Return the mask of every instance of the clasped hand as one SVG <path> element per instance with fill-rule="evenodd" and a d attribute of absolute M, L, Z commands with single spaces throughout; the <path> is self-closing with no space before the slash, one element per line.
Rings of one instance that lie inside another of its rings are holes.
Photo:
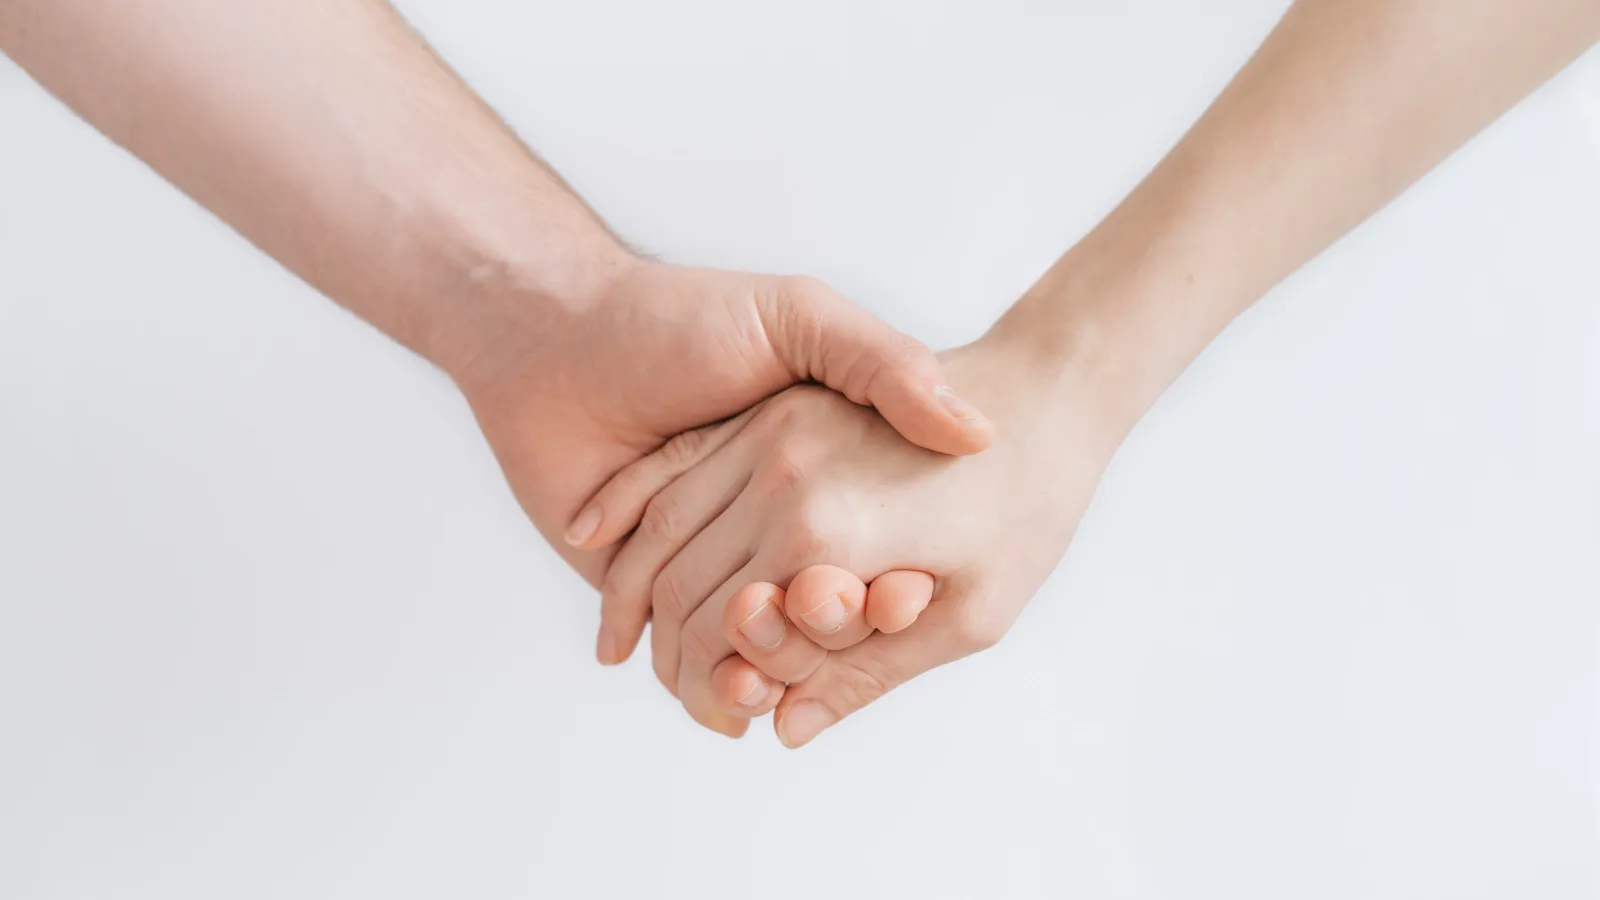
<path fill-rule="evenodd" d="M 602 523 L 577 545 L 590 550 L 619 545 L 602 578 L 601 660 L 618 662 L 631 652 L 649 620 L 654 671 L 696 721 L 722 734 L 742 736 L 751 718 L 773 712 L 777 734 L 788 747 L 804 745 L 824 729 L 922 672 L 990 646 L 1002 637 L 1062 555 L 1122 432 L 1071 366 L 1039 366 L 1023 346 L 994 334 L 940 358 L 953 389 L 987 412 L 998 428 L 993 446 L 972 456 L 949 456 L 913 445 L 878 414 L 820 386 L 794 386 L 722 423 L 681 434 L 614 475 L 576 518 Z"/>

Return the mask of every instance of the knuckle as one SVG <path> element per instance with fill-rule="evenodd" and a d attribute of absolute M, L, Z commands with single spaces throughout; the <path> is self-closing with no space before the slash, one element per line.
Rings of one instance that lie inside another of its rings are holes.
<path fill-rule="evenodd" d="M 683 630 L 680 638 L 682 655 L 684 659 L 708 668 L 718 663 L 726 655 L 711 632 L 698 628 L 690 627 Z"/>
<path fill-rule="evenodd" d="M 852 661 L 841 663 L 833 676 L 830 693 L 833 705 L 845 711 L 853 711 L 876 701 L 893 689 L 900 682 L 892 669 L 880 664 L 870 664 Z"/>
<path fill-rule="evenodd" d="M 810 377 L 816 376 L 825 370 L 824 337 L 829 332 L 829 321 L 837 307 L 837 296 L 833 290 L 818 280 L 805 276 L 784 276 L 777 281 L 778 307 L 775 311 L 778 331 L 788 337 L 794 349 L 794 363 L 798 373 Z"/>
<path fill-rule="evenodd" d="M 776 494 L 785 494 L 794 492 L 802 488 L 806 481 L 808 466 L 789 445 L 785 445 L 772 454 L 766 462 L 763 473 L 763 479 L 769 492 Z"/>
<path fill-rule="evenodd" d="M 804 400 L 805 390 L 792 388 L 779 394 L 770 400 L 767 407 L 763 410 L 762 426 L 768 433 L 776 435 L 789 433 L 797 423 Z"/>
<path fill-rule="evenodd" d="M 818 472 L 825 459 L 825 450 L 803 436 L 796 436 L 776 442 L 761 462 L 758 474 L 760 486 L 768 496 L 782 496 L 801 497 L 814 490 Z"/>
<path fill-rule="evenodd" d="M 649 500 L 642 514 L 640 528 L 648 534 L 661 541 L 672 542 L 680 535 L 683 521 L 683 511 L 681 503 L 669 493 L 662 492 Z"/>
<path fill-rule="evenodd" d="M 802 513 L 788 530 L 782 545 L 784 556 L 792 566 L 805 566 L 834 561 L 832 551 L 834 544 L 829 535 L 829 528 L 823 523 Z"/>
<path fill-rule="evenodd" d="M 910 337 L 897 332 L 883 342 L 876 353 L 865 355 L 850 368 L 840 389 L 846 396 L 859 404 L 868 405 L 887 382 L 936 382 L 940 380 L 938 363 L 933 355 L 924 345 Z"/>
<path fill-rule="evenodd" d="M 827 394 L 827 389 L 806 385 L 799 385 L 787 389 L 768 400 L 761 411 L 760 424 L 771 435 L 791 434 L 808 413 L 815 408 L 819 397 Z"/>
<path fill-rule="evenodd" d="M 675 622 L 682 622 L 687 616 L 687 597 L 681 581 L 678 577 L 670 573 L 664 573 L 655 581 L 651 594 L 652 605 L 656 616 Z"/>
<path fill-rule="evenodd" d="M 961 650 L 966 653 L 974 653 L 990 649 L 1000 642 L 1009 629 L 1009 623 L 1003 618 L 976 604 L 966 604 L 956 610 L 953 625 L 954 633 Z"/>
<path fill-rule="evenodd" d="M 668 440 L 656 453 L 657 458 L 668 467 L 675 470 L 691 466 L 698 458 L 708 438 L 707 429 L 697 429 L 679 433 Z"/>

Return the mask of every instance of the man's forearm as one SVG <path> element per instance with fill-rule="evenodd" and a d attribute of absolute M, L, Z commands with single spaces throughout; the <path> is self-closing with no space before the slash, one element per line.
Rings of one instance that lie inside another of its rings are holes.
<path fill-rule="evenodd" d="M 1396 196 L 1438 162 L 1600 39 L 1600 2 L 1592 0 L 1300 0 L 1192 130 L 1118 209 L 1061 259 L 997 326 L 996 333 L 1015 337 L 1049 367 L 1060 361 L 1086 369 L 1127 415 L 1136 418 L 1228 322 L 1280 281 Z"/>
<path fill-rule="evenodd" d="M 72 108 L 314 286 L 449 371 L 466 363 L 494 328 L 498 304 L 510 302 L 576 303 L 629 256 L 558 176 L 538 163 L 491 111 L 436 58 L 416 34 L 381 0 L 282 0 L 235 3 L 183 0 L 106 3 L 99 0 L 3 0 L 0 4 L 0 47 Z"/>

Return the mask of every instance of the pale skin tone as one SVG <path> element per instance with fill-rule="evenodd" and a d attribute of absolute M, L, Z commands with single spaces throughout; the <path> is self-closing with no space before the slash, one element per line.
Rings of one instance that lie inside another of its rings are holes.
<path fill-rule="evenodd" d="M 432 362 L 461 386 L 529 518 L 588 580 L 604 584 L 598 656 L 613 663 L 630 653 L 652 611 L 655 669 L 699 722 L 731 735 L 771 708 L 783 740 L 797 746 L 904 680 L 998 640 L 1061 555 L 1115 447 L 1171 381 L 1234 316 L 1577 55 L 1600 35 L 1600 4 L 1590 0 L 1303 0 L 1182 143 L 1105 222 L 1061 259 L 984 339 L 936 359 L 813 280 L 694 269 L 639 260 L 379 0 L 145 0 L 0 0 L 0 48 L 74 109 L 308 282 Z M 611 546 L 644 521 L 620 553 Z"/>
<path fill-rule="evenodd" d="M 1063 554 L 1105 467 L 1129 430 L 1195 356 L 1239 313 L 1600 39 L 1600 1 L 1580 0 L 1300 0 L 1194 128 L 1118 208 L 1053 266 L 984 338 L 943 357 L 953 386 L 992 415 L 999 435 L 990 451 L 964 459 L 937 456 L 901 441 L 876 415 L 815 389 L 797 388 L 697 437 L 695 458 L 646 459 L 624 471 L 595 497 L 607 524 L 583 546 L 600 548 L 620 539 L 648 507 L 671 510 L 672 529 L 631 536 L 610 565 L 607 619 L 635 639 L 651 614 L 655 671 L 697 720 L 719 730 L 727 718 L 773 712 L 779 739 L 796 747 L 910 678 L 998 641 Z"/>
<path fill-rule="evenodd" d="M 0 48 L 79 114 L 312 285 L 436 365 L 461 387 L 523 508 L 545 537 L 592 583 L 599 583 L 611 554 L 572 549 L 607 522 L 574 514 L 608 477 L 653 450 L 672 458 L 692 448 L 674 435 L 734 415 L 799 381 L 824 383 L 851 401 L 873 405 L 911 441 L 947 454 L 975 453 L 992 441 L 992 424 L 948 387 L 935 356 L 815 280 L 674 266 L 640 259 L 454 75 L 388 5 L 378 0 L 140 0 L 0 0 Z M 623 651 L 603 638 L 596 650 L 602 659 L 620 659 Z"/>

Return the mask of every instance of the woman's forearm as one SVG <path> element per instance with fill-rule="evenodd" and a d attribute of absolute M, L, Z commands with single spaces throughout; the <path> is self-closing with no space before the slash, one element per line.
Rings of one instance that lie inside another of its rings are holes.
<path fill-rule="evenodd" d="M 627 254 L 556 174 L 540 164 L 383 0 L 285 0 L 217 3 L 212 0 L 146 0 L 134 4 L 95 0 L 5 0 L 0 3 L 0 47 L 76 111 L 304 279 L 408 346 L 449 369 L 475 352 L 505 296 L 560 303 L 579 295 Z"/>
<path fill-rule="evenodd" d="M 1600 2 L 1587 0 L 1299 0 L 1203 117 L 1136 190 L 1090 234 L 1062 258 L 996 327 L 996 334 L 1012 337 L 1047 368 L 1086 369 L 1124 414 L 1135 420 L 1227 324 L 1265 292 L 1384 205 L 1450 153 L 1600 39 Z"/>

